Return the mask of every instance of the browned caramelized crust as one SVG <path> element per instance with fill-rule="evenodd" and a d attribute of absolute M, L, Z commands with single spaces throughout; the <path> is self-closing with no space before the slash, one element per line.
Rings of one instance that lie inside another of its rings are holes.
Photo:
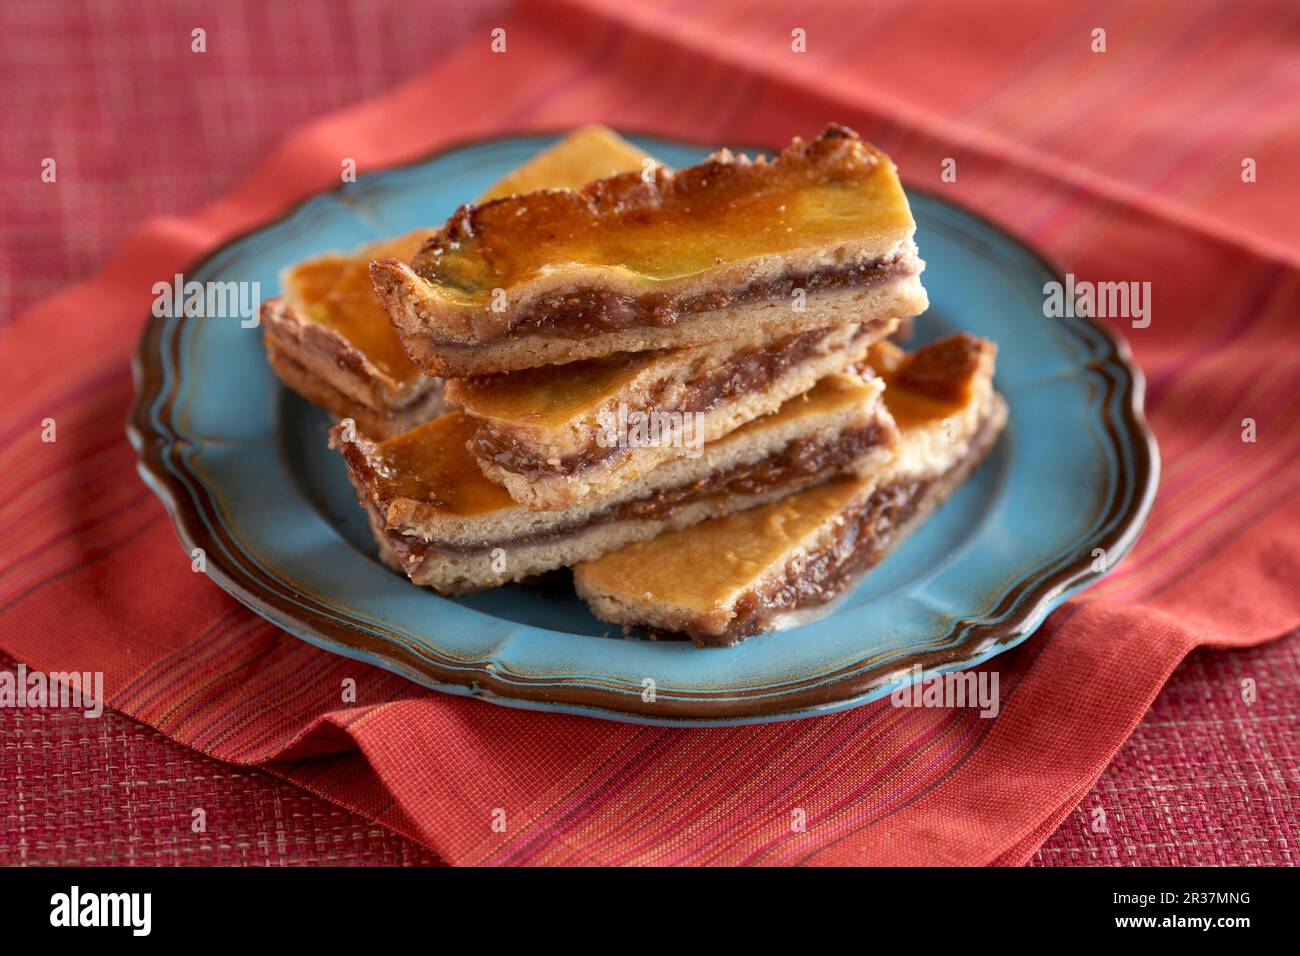
<path fill-rule="evenodd" d="M 585 337 L 640 328 L 651 330 L 672 328 L 687 319 L 726 308 L 764 302 L 793 302 L 796 291 L 813 294 L 835 291 L 860 290 L 915 275 L 919 269 L 910 256 L 894 254 L 862 262 L 806 269 L 791 269 L 771 278 L 738 284 L 732 287 L 687 294 L 658 291 L 638 293 L 596 289 L 579 289 L 540 297 L 513 311 L 513 324 L 502 336 L 511 340 L 533 335 L 544 337 Z"/>
<path fill-rule="evenodd" d="M 879 318 L 899 319 L 924 309 L 911 214 L 892 163 L 846 128 L 832 126 L 810 143 L 797 140 L 773 161 L 719 153 L 701 165 L 673 173 L 662 168 L 595 181 L 577 190 L 554 190 L 462 207 L 408 264 L 393 259 L 372 264 L 372 278 L 409 352 L 425 369 L 449 375 L 480 374 L 578 360 L 604 354 L 723 341 L 746 329 L 762 328 L 774 337 L 801 329 Z M 810 304 L 805 310 L 790 308 L 800 290 Z"/>
<path fill-rule="evenodd" d="M 409 358 L 369 280 L 369 262 L 376 258 L 399 257 L 419 248 L 430 235 L 430 230 L 418 230 L 401 237 L 369 245 L 351 255 L 329 254 L 310 259 L 286 270 L 283 281 L 285 303 L 308 320 L 335 332 L 352 347 L 360 362 L 367 363 L 398 385 L 416 378 L 421 374 Z"/>
<path fill-rule="evenodd" d="M 986 351 L 986 343 L 966 333 L 959 333 L 934 343 L 912 354 L 899 370 L 899 383 L 905 390 L 942 402 L 959 405 L 968 400 L 971 383 L 975 381 L 981 360 Z"/>
<path fill-rule="evenodd" d="M 489 513 L 513 507 L 515 503 L 503 488 L 485 479 L 477 465 L 465 452 L 466 443 L 473 433 L 473 424 L 460 412 L 452 411 L 409 432 L 379 443 L 349 438 L 341 427 L 331 432 L 331 445 L 342 452 L 356 476 L 365 486 L 368 497 L 382 509 L 387 520 L 390 507 L 402 500 L 424 503 L 430 510 L 466 517 Z"/>
<path fill-rule="evenodd" d="M 908 353 L 888 341 L 875 342 L 860 370 L 877 374 L 885 381 L 891 410 L 900 425 L 915 425 L 944 420 L 970 407 L 973 390 L 990 387 L 996 355 L 996 344 L 965 333 L 956 333 Z"/>
<path fill-rule="evenodd" d="M 578 190 L 548 190 L 483 204 L 462 206 L 441 230 L 424 244 L 411 263 L 415 272 L 430 283 L 488 305 L 494 288 L 509 289 L 558 264 L 617 265 L 646 280 L 670 280 L 712 269 L 720 258 L 750 258 L 775 251 L 841 241 L 849 231 L 841 217 L 852 210 L 869 214 L 852 224 L 864 230 L 883 224 L 906 232 L 911 216 L 895 202 L 883 209 L 872 207 L 893 184 L 879 182 L 880 173 L 890 161 L 845 128 L 833 126 L 810 143 L 797 140 L 773 161 L 722 152 L 701 165 L 674 172 L 658 166 L 650 179 L 640 173 L 627 173 L 591 182 Z M 864 187 L 871 195 L 855 196 Z"/>

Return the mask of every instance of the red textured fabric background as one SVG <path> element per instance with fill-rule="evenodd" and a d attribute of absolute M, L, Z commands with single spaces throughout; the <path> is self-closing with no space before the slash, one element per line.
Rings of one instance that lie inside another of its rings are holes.
<path fill-rule="evenodd" d="M 1067 263 L 1097 255 L 1098 231 L 1119 250 L 1167 246 L 1153 270 L 1184 254 L 1204 273 L 1216 253 L 1238 264 L 1212 314 L 1238 317 L 1220 333 L 1188 323 L 1187 337 L 1133 342 L 1152 374 L 1153 399 L 1172 409 L 1221 399 L 1209 370 L 1180 357 L 1196 344 L 1255 334 L 1262 349 L 1296 316 L 1300 155 L 1293 105 L 1300 96 L 1300 26 L 1286 4 L 1188 2 L 1177 7 L 1107 3 L 1086 14 L 1057 4 L 1050 15 L 1006 3 L 1004 16 L 968 17 L 911 3 L 873 4 L 872 37 L 853 9 L 776 5 L 745 18 L 733 7 L 606 8 L 562 4 L 549 31 L 543 14 L 507 21 L 503 5 L 439 3 L 422 15 L 401 3 L 269 5 L 234 2 L 211 8 L 185 4 L 15 5 L 0 11 L 6 140 L 1 233 L 4 320 L 101 266 L 149 215 L 190 213 L 227 190 L 294 128 L 320 113 L 365 99 L 431 64 L 482 62 L 452 49 L 502 21 L 529 56 L 562 64 L 522 92 L 484 73 L 484 91 L 467 82 L 461 126 L 472 129 L 561 126 L 583 114 L 617 123 L 625 105 L 599 78 L 671 45 L 692 50 L 698 72 L 677 66 L 658 78 L 682 115 L 629 125 L 688 129 L 703 137 L 755 139 L 769 110 L 785 129 L 809 133 L 826 118 L 843 116 L 897 155 L 904 170 L 932 167 L 937 142 L 961 154 L 963 175 L 989 178 L 962 196 Z M 357 769 L 352 813 L 261 771 L 214 761 L 118 714 L 93 722 L 65 712 L 0 710 L 0 861 L 35 863 L 433 863 L 432 851 L 366 818 L 418 835 L 405 810 L 436 810 L 441 795 L 409 794 L 404 809 Z M 1300 643 L 1292 636 L 1243 650 L 1194 650 L 1092 788 L 1058 795 L 1062 807 L 996 861 L 1045 863 L 1295 863 L 1296 712 L 1300 693 Z M 1245 550 L 1234 537 L 1250 513 L 1295 494 L 1295 471 L 1272 495 L 1247 494 L 1189 526 L 1163 525 L 1101 590 L 1110 598 L 1176 592 L 1186 570 L 1216 560 L 1225 593 L 1175 602 L 1182 628 L 1202 643 L 1247 644 L 1293 629 L 1297 619 L 1281 590 L 1296 585 L 1295 507 L 1272 511 L 1277 537 Z M 1230 475 L 1229 458 L 1196 454 L 1205 436 L 1178 426 L 1172 411 L 1157 423 L 1167 464 L 1162 506 L 1192 511 L 1206 498 L 1199 481 Z M 258 646 L 279 647 L 269 630 L 203 582 L 182 582 L 189 591 L 150 599 L 157 614 L 178 607 Z M 20 534 L 0 550 L 0 645 L 29 659 L 42 647 L 26 611 Z M 99 504 L 133 517 L 120 534 L 164 542 L 171 532 L 144 488 L 124 482 L 105 489 Z M 1131 628 L 1134 618 L 1061 615 L 998 666 L 1016 674 L 1052 652 L 1070 628 Z M 1295 341 L 1255 383 L 1280 433 L 1295 421 Z M 119 372 L 106 372 L 110 399 L 95 413 L 107 469 L 130 467 L 119 444 L 126 397 Z M 463 719 L 506 733 L 512 717 L 471 702 L 436 702 Z M 331 759 L 297 751 L 293 768 L 276 767 L 309 788 Z M 1103 21 L 1110 31 L 1111 61 L 1087 59 L 1088 30 Z M 808 61 L 774 55 L 798 25 L 809 29 Z M 1259 159 L 1263 189 L 1243 189 L 1236 171 L 1243 154 Z M 159 622 L 145 615 L 127 621 L 118 638 L 126 648 Z M 58 187 L 39 183 L 40 158 L 59 158 Z M 209 53 L 190 54 L 190 29 L 207 28 Z M 208 834 L 189 833 L 190 810 L 208 810 Z M 1241 563 L 1272 583 L 1243 590 Z M 914 66 L 917 45 L 934 43 L 928 71 Z M 1242 679 L 1258 683 L 1259 701 L 1241 701 Z M 88 606 L 106 598 L 91 581 L 81 593 Z M 285 662 L 326 657 L 292 646 Z M 483 111 L 492 98 L 512 96 L 510 110 Z M 395 755 L 370 751 L 376 766 L 396 767 Z M 1144 618 L 1152 644 L 1170 639 Z M 354 719 L 382 722 L 383 704 Z M 1105 811 L 1106 831 L 1093 830 L 1094 810 Z M 1128 640 L 1122 653 L 1143 653 L 1142 640 Z M 311 746 L 329 755 L 332 743 L 318 735 Z M 167 728 L 175 736 L 202 707 Z M 1116 709 L 1134 703 L 1117 690 Z"/>

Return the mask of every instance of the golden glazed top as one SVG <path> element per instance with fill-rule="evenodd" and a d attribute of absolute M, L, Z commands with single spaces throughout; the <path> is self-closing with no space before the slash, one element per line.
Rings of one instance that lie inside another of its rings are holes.
<path fill-rule="evenodd" d="M 878 239 L 882 249 L 911 236 L 914 223 L 893 162 L 849 130 L 832 126 L 809 144 L 797 139 L 773 161 L 721 153 L 700 165 L 673 173 L 658 167 L 649 183 L 636 172 L 590 183 L 577 191 L 539 192 L 460 209 L 414 259 L 411 266 L 449 305 L 480 309 L 491 305 L 494 291 L 554 275 L 557 270 L 611 271 L 651 292 L 656 284 L 691 277 L 725 264 L 806 250 L 823 250 Z"/>
<path fill-rule="evenodd" d="M 963 410 L 972 400 L 977 384 L 991 375 L 996 349 L 993 343 L 964 333 L 959 333 L 931 343 L 909 354 L 886 340 L 872 345 L 865 364 L 886 382 L 885 402 L 900 429 L 911 428 L 946 419 Z"/>
<path fill-rule="evenodd" d="M 661 350 L 636 353 L 617 353 L 605 357 L 552 366 L 450 380 L 447 398 L 477 418 L 486 418 L 514 424 L 554 427 L 576 419 L 594 422 L 597 412 L 605 402 L 617 396 L 646 369 L 667 358 Z"/>
<path fill-rule="evenodd" d="M 630 171 L 640 170 L 648 155 L 604 126 L 591 125 L 577 129 L 500 180 L 478 199 L 479 204 L 517 194 L 523 194 L 548 189 L 576 189 L 591 181 Z"/>
<path fill-rule="evenodd" d="M 372 494 L 383 501 L 405 498 L 423 502 L 448 515 L 466 517 L 490 513 L 517 506 L 504 488 L 488 480 L 465 446 L 474 432 L 474 425 L 462 412 L 454 411 L 425 423 L 412 430 L 371 446 L 365 456 L 369 472 L 365 481 Z"/>
<path fill-rule="evenodd" d="M 874 490 L 873 480 L 843 477 L 787 497 L 779 501 L 640 542 L 580 566 L 584 580 L 596 590 L 632 594 L 637 600 L 661 602 L 699 616 L 714 617 L 732 606 L 743 594 L 758 587 L 767 575 L 786 566 L 800 548 L 808 549 L 822 527 L 856 500 Z"/>

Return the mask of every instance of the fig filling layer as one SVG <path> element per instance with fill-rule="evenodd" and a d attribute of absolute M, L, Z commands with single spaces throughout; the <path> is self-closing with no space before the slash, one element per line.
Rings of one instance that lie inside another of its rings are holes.
<path fill-rule="evenodd" d="M 687 399 L 670 410 L 675 413 L 690 414 L 709 411 L 744 394 L 768 389 L 781 376 L 797 365 L 823 354 L 822 345 L 833 329 L 818 329 L 794 335 L 771 346 L 747 352 L 685 384 Z M 631 450 L 615 446 L 604 447 L 594 442 L 580 453 L 556 457 L 517 441 L 509 434 L 485 422 L 479 423 L 468 449 L 480 461 L 491 462 L 504 470 L 533 480 L 550 477 L 569 477 L 617 456 L 626 456 Z M 869 323 L 842 347 L 848 352 L 875 336 L 876 323 Z M 668 411 L 652 405 L 640 411 L 648 413 Z"/>
<path fill-rule="evenodd" d="M 521 309 L 506 336 L 511 338 L 526 335 L 577 337 L 642 327 L 653 328 L 671 328 L 684 317 L 738 305 L 771 300 L 792 301 L 795 290 L 801 289 L 809 296 L 823 291 L 857 289 L 908 277 L 916 273 L 916 262 L 913 258 L 884 257 L 864 262 L 852 263 L 801 273 L 790 271 L 772 278 L 750 283 L 732 290 L 677 294 L 657 292 L 634 295 L 597 289 L 588 289 L 543 297 Z"/>
<path fill-rule="evenodd" d="M 830 437 L 812 436 L 794 440 L 777 453 L 754 462 L 738 465 L 685 485 L 661 489 L 639 499 L 619 503 L 579 521 L 542 532 L 469 546 L 427 542 L 391 529 L 386 532 L 387 540 L 411 574 L 425 561 L 442 556 L 489 553 L 494 549 L 526 546 L 573 534 L 604 524 L 632 520 L 665 520 L 683 507 L 713 499 L 753 496 L 786 488 L 789 484 L 810 485 L 815 480 L 826 480 L 842 473 L 870 450 L 883 444 L 894 431 L 877 420 Z"/>

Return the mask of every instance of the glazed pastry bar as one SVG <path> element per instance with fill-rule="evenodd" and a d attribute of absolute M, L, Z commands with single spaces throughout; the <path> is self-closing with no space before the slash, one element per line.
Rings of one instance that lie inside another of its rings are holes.
<path fill-rule="evenodd" d="M 408 263 L 394 256 L 371 265 L 374 284 L 412 360 L 430 375 L 475 376 L 633 352 L 729 341 L 770 342 L 807 330 L 853 323 L 883 339 L 904 319 L 927 307 L 910 209 L 892 161 L 844 127 L 832 126 L 809 143 L 797 139 L 773 161 L 720 152 L 698 166 L 674 172 L 662 167 L 600 179 L 577 190 L 548 190 L 462 207 Z"/>
<path fill-rule="evenodd" d="M 660 533 L 765 503 L 843 474 L 871 472 L 892 457 L 897 431 L 881 400 L 884 386 L 880 377 L 848 374 L 827 376 L 807 393 L 788 400 L 780 409 L 704 446 L 699 459 L 681 458 L 655 468 L 611 494 L 563 511 L 535 512 L 517 504 L 503 488 L 486 479 L 466 447 L 473 426 L 461 412 L 452 412 L 403 435 L 379 443 L 360 437 L 350 441 L 341 425 L 331 432 L 331 444 L 345 456 L 356 489 L 385 562 L 417 582 L 449 595 L 471 592 L 565 567 Z"/>
<path fill-rule="evenodd" d="M 575 587 L 600 619 L 621 625 L 640 626 L 659 636 L 687 636 L 700 646 L 733 644 L 754 634 L 803 621 L 855 583 L 953 493 L 989 453 L 1006 422 L 1006 404 L 992 387 L 995 345 L 967 335 L 957 335 L 905 355 L 887 342 L 875 347 L 868 365 L 886 381 L 885 401 L 901 432 L 894 454 L 874 471 L 828 482 L 770 504 L 635 544 L 575 568 Z"/>

